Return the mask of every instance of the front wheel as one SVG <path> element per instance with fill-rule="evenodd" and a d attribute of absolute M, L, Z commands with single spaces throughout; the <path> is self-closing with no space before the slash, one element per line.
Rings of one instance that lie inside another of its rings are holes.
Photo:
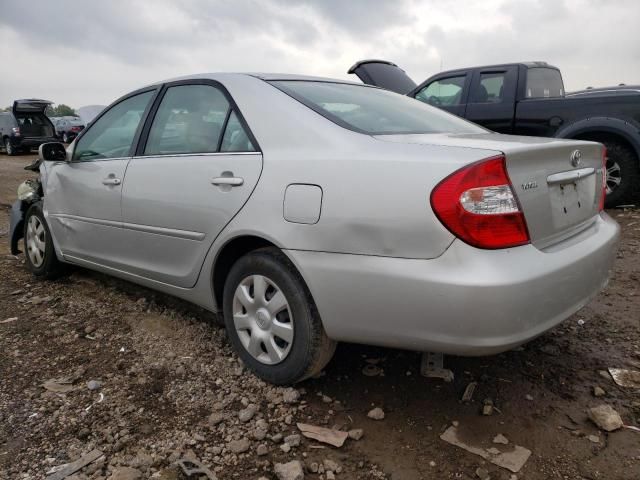
<path fill-rule="evenodd" d="M 224 321 L 230 341 L 243 362 L 258 376 L 268 382 L 279 385 L 296 383 L 319 373 L 332 357 L 337 343 L 327 337 L 312 298 L 301 276 L 286 256 L 276 248 L 265 248 L 250 253 L 239 259 L 233 266 L 225 282 L 223 298 Z"/>
<path fill-rule="evenodd" d="M 606 168 L 607 169 L 605 206 L 609 208 L 634 201 L 634 197 L 640 189 L 640 167 L 638 159 L 633 151 L 628 147 L 622 144 L 615 142 L 604 142 L 607 151 Z"/>
<path fill-rule="evenodd" d="M 26 264 L 27 268 L 34 276 L 46 279 L 54 279 L 59 277 L 66 272 L 65 265 L 60 262 L 57 258 L 50 232 L 43 213 L 39 205 L 32 205 L 27 211 L 24 222 L 24 236 Z"/>

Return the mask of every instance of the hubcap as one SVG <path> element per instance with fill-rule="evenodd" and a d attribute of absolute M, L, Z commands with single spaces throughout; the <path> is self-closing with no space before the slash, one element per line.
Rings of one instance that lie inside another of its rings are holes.
<path fill-rule="evenodd" d="M 620 167 L 618 163 L 608 158 L 606 162 L 606 195 L 611 194 L 620 184 L 622 179 L 621 176 L 621 171 Z"/>
<path fill-rule="evenodd" d="M 278 286 L 267 277 L 260 275 L 252 275 L 243 279 L 236 289 L 233 300 L 233 318 L 236 332 L 243 346 L 252 357 L 264 364 L 273 365 L 282 362 L 289 354 L 294 336 L 294 326 L 290 307 L 286 298 Z"/>
<path fill-rule="evenodd" d="M 27 252 L 31 262 L 35 267 L 39 267 L 44 263 L 46 240 L 46 232 L 44 226 L 38 217 L 35 216 L 31 216 L 28 222 L 26 236 L 26 242 Z"/>

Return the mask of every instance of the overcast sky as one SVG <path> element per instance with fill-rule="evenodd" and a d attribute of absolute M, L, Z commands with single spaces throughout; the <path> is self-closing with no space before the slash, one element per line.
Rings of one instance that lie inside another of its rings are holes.
<path fill-rule="evenodd" d="M 0 18 L 0 43 L 4 55 L 0 72 L 0 106 L 10 105 L 15 98 L 38 97 L 77 107 L 90 104 L 108 104 L 122 94 L 152 82 L 185 74 L 218 71 L 253 71 L 299 73 L 349 79 L 346 71 L 356 60 L 366 58 L 381 58 L 396 62 L 418 83 L 438 71 L 467 66 L 517 61 L 545 60 L 561 68 L 567 90 L 624 83 L 640 83 L 640 0 L 456 0 L 306 0 L 195 0 L 179 2 L 168 0 L 117 0 L 101 1 L 4 1 Z"/>

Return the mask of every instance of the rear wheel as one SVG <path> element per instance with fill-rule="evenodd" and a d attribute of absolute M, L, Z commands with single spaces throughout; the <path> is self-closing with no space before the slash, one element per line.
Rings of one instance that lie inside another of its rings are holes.
<path fill-rule="evenodd" d="M 640 167 L 638 159 L 632 149 L 623 144 L 613 141 L 608 141 L 603 143 L 605 144 L 607 151 L 606 170 L 607 168 L 607 180 L 605 206 L 608 208 L 627 203 L 632 203 L 640 189 Z"/>
<path fill-rule="evenodd" d="M 223 304 L 225 325 L 231 342 L 243 362 L 258 376 L 268 382 L 280 385 L 298 382 L 319 373 L 332 357 L 337 343 L 327 337 L 312 298 L 301 276 L 285 255 L 275 248 L 265 248 L 250 253 L 241 258 L 233 265 L 225 282 Z"/>
<path fill-rule="evenodd" d="M 66 266 L 57 259 L 50 232 L 42 211 L 39 205 L 32 205 L 27 211 L 24 222 L 24 236 L 26 264 L 30 272 L 37 277 L 48 279 L 55 279 L 67 272 Z"/>
<path fill-rule="evenodd" d="M 9 138 L 6 138 L 5 141 L 5 148 L 7 155 L 12 156 L 17 154 L 16 150 L 13 146 Z"/>

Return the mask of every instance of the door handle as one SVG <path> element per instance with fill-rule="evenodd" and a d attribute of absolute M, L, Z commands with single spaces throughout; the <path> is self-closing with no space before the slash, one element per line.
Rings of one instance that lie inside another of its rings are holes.
<path fill-rule="evenodd" d="M 108 177 L 104 179 L 103 178 L 102 183 L 103 185 L 116 186 L 121 184 L 121 179 L 113 177 Z"/>
<path fill-rule="evenodd" d="M 212 179 L 211 182 L 214 185 L 221 186 L 225 185 L 232 186 L 241 186 L 244 182 L 243 178 L 239 177 L 224 176 L 222 177 L 217 177 Z"/>

